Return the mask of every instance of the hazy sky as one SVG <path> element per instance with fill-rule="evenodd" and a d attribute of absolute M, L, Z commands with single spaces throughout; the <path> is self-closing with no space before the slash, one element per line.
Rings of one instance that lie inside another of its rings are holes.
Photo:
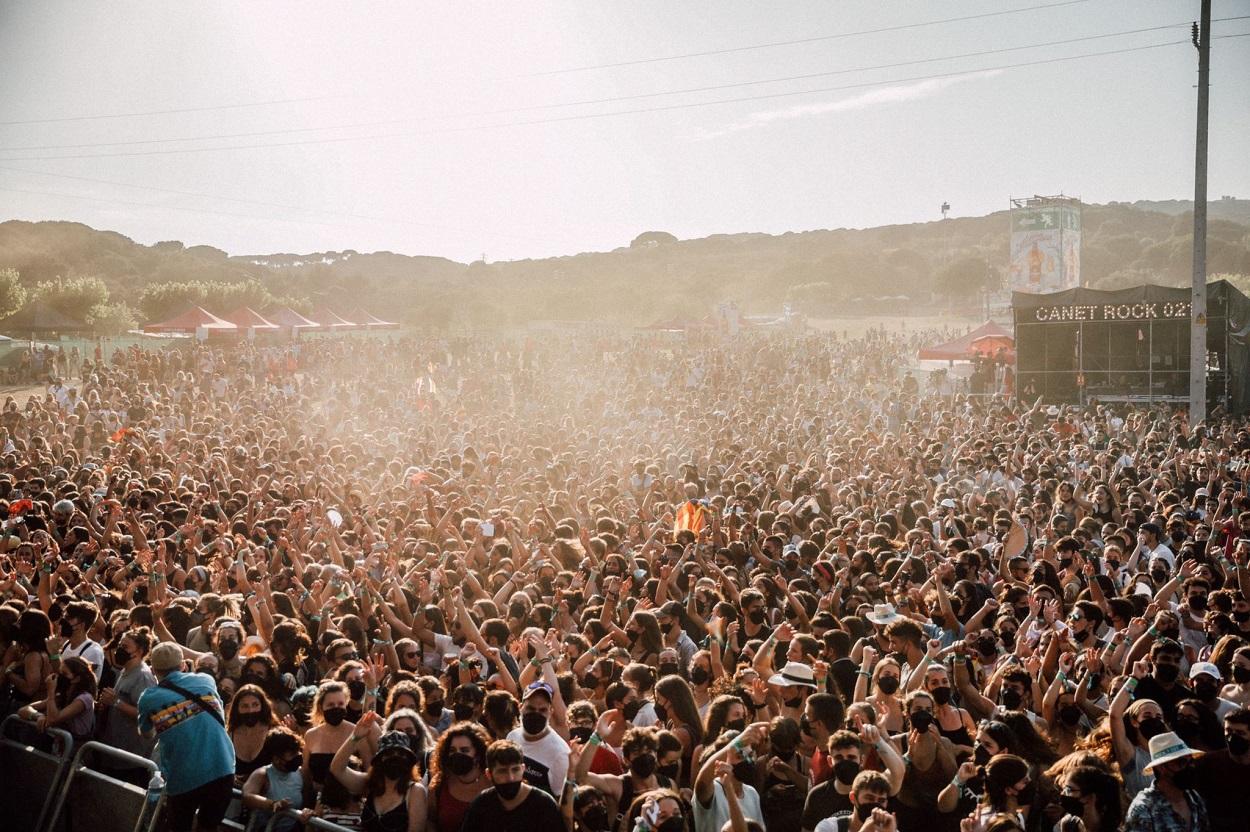
<path fill-rule="evenodd" d="M 0 219 L 70 219 L 123 233 L 143 243 L 171 239 L 220 247 L 233 254 L 358 249 L 498 260 L 612 249 L 645 230 L 666 230 L 686 239 L 716 233 L 868 226 L 935 219 L 943 199 L 961 216 L 1006 208 L 1009 196 L 1066 192 L 1091 202 L 1192 197 L 1196 59 L 1186 22 L 1198 16 L 1199 0 L 944 0 L 528 2 L 518 3 L 164 3 L 0 0 Z M 1209 193 L 1250 197 L 1250 36 L 1213 40 Z M 1250 16 L 1250 0 L 1214 0 L 1214 18 Z M 1016 9 L 1017 13 L 835 38 L 826 37 Z M 1216 23 L 1215 36 L 1250 33 L 1250 19 Z M 1055 62 L 1051 59 L 1175 42 L 1182 44 Z"/>

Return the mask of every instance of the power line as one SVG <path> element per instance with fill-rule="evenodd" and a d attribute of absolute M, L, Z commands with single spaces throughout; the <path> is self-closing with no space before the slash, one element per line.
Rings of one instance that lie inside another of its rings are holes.
<path fill-rule="evenodd" d="M 607 63 L 557 69 L 525 74 L 516 77 L 538 77 L 662 62 L 804 44 L 919 28 L 1033 11 L 1081 4 L 1088 0 L 1063 0 L 1065 1 L 1015 9 L 1000 10 L 937 20 L 895 25 L 851 32 L 836 33 L 792 40 L 778 41 L 665 56 L 659 56 Z"/>
<path fill-rule="evenodd" d="M 587 114 L 578 114 L 548 118 L 449 128 L 436 130 L 349 137 L 343 137 L 203 148 L 178 148 L 93 154 L 79 154 L 2 158 L 0 162 L 133 157 L 334 144 L 359 141 L 381 140 L 577 121 L 759 101 L 953 77 L 1131 53 L 1188 44 L 1188 39 L 1169 42 L 999 65 L 973 69 L 803 90 L 786 91 L 706 101 L 654 106 Z M 1250 33 L 1218 36 L 1213 39 L 1250 37 Z"/>
<path fill-rule="evenodd" d="M 763 84 L 806 80 L 872 70 L 886 69 L 952 60 L 979 57 L 1037 48 L 1057 46 L 1183 27 L 1187 29 L 1192 25 L 1189 20 L 1180 23 L 1071 38 L 1060 40 L 905 61 L 804 74 L 646 93 L 511 108 L 480 115 L 596 104 L 745 87 Z M 1218 19 L 1212 22 L 1236 21 L 1250 19 L 1250 15 Z"/>
<path fill-rule="evenodd" d="M 1053 41 L 889 63 L 846 68 L 815 73 L 752 80 L 705 86 L 574 101 L 524 106 L 487 111 L 437 116 L 426 118 L 453 118 L 483 116 L 626 101 L 804 80 L 877 70 L 963 59 L 1078 43 L 1190 26 L 1189 20 L 1180 23 L 1077 37 Z M 174 142 L 205 141 L 303 133 L 396 125 L 410 123 L 412 119 L 392 119 L 383 121 L 235 133 L 89 143 L 0 147 L 0 152 L 43 151 L 128 146 Z M 1217 19 L 1212 22 L 1224 22 L 1250 19 L 1250 15 Z"/>
<path fill-rule="evenodd" d="M 292 98 L 233 104 L 229 104 L 123 113 L 88 115 L 53 118 L 0 121 L 0 126 L 28 125 L 142 117 L 173 114 L 204 112 L 310 102 L 339 99 L 345 96 L 318 96 L 314 97 Z"/>

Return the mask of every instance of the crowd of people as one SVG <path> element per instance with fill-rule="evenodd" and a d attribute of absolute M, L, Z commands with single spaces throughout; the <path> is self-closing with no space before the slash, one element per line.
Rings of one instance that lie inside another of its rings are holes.
<path fill-rule="evenodd" d="M 876 330 L 864 336 L 745 334 L 735 339 L 567 333 L 520 341 L 484 336 L 195 345 L 97 355 L 55 390 L 0 410 L 0 712 L 130 752 L 100 761 L 116 779 L 147 787 L 146 759 L 160 763 L 168 828 L 215 830 L 223 817 L 288 832 L 313 818 L 371 832 L 763 832 L 1247 830 L 1239 788 L 1250 782 L 1250 422 L 1221 413 L 1198 425 L 1166 407 L 1095 405 L 1082 409 L 995 397 L 933 396 L 908 371 L 916 340 Z"/>

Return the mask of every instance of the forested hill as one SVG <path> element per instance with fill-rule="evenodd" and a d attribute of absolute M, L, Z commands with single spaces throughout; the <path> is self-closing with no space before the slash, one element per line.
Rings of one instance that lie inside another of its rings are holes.
<path fill-rule="evenodd" d="M 225 303 L 361 306 L 395 319 L 437 327 L 486 327 L 540 319 L 594 319 L 623 323 L 648 323 L 682 309 L 701 316 L 718 300 L 736 300 L 747 313 L 776 311 L 789 300 L 811 314 L 929 310 L 949 304 L 974 303 L 985 283 L 999 282 L 1007 269 L 1009 214 L 1003 211 L 984 216 L 904 225 L 767 234 L 742 232 L 681 241 L 662 231 L 646 232 L 616 250 L 534 260 L 464 264 L 437 257 L 355 251 L 231 256 L 211 246 L 164 242 L 145 247 L 117 233 L 68 222 L 0 222 L 0 270 L 15 269 L 26 296 L 50 292 L 49 280 L 92 277 L 95 296 L 103 284 L 111 304 L 125 304 L 140 321 L 178 310 L 189 299 Z M 1187 202 L 1093 204 L 1084 208 L 1083 273 L 1089 286 L 1112 288 L 1147 282 L 1181 285 L 1190 278 L 1192 217 Z M 1210 274 L 1250 274 L 1250 201 L 1227 199 L 1210 203 L 1208 263 Z M 63 304 L 85 303 L 81 291 Z"/>

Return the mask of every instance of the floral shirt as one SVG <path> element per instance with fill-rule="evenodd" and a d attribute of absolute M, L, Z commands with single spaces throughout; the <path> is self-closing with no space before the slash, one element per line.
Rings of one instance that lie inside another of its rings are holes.
<path fill-rule="evenodd" d="M 1190 811 L 1190 822 L 1187 826 L 1183 819 L 1177 814 L 1170 801 L 1158 788 L 1156 782 L 1136 794 L 1129 808 L 1123 827 L 1123 832 L 1212 832 L 1205 803 L 1196 791 L 1188 790 L 1184 792 Z"/>

